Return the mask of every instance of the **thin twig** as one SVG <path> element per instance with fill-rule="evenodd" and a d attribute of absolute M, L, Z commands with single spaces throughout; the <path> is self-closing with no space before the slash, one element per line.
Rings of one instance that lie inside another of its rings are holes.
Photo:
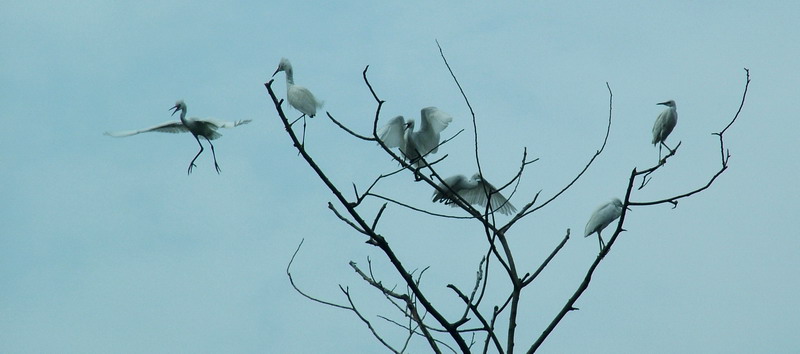
<path fill-rule="evenodd" d="M 393 352 L 399 354 L 400 352 L 387 343 L 377 332 L 370 322 L 358 311 L 353 302 L 349 292 L 349 288 L 345 288 L 340 285 L 339 287 L 346 297 L 351 306 L 351 310 L 365 323 L 375 338 L 387 348 Z"/>
<path fill-rule="evenodd" d="M 301 290 L 299 288 L 295 283 L 292 275 L 290 271 L 290 268 L 304 241 L 304 239 L 302 239 L 297 248 L 293 254 L 288 264 L 286 269 L 286 273 L 290 281 L 291 286 L 300 294 L 305 297 L 315 302 L 334 307 L 348 310 L 352 310 L 352 308 L 334 303 L 318 299 L 314 297 L 307 294 Z"/>
<path fill-rule="evenodd" d="M 472 312 L 476 316 L 483 326 L 483 329 L 488 333 L 485 335 L 489 336 L 497 349 L 499 354 L 503 352 L 502 346 L 489 323 L 483 316 L 475 305 L 471 303 L 469 298 L 464 294 L 456 287 L 452 284 L 448 284 L 447 287 L 453 290 L 458 296 L 468 307 Z"/>
<path fill-rule="evenodd" d="M 536 211 L 544 207 L 553 201 L 566 191 L 580 179 L 600 154 L 603 152 L 608 140 L 612 123 L 613 97 L 613 93 L 608 82 L 606 82 L 607 89 L 609 94 L 609 104 L 608 117 L 607 130 L 601 146 L 590 159 L 589 161 L 573 180 L 569 182 L 566 186 L 553 196 L 535 208 L 521 212 L 510 221 L 509 221 L 507 225 L 500 229 L 506 230 L 513 224 L 523 217 Z"/>

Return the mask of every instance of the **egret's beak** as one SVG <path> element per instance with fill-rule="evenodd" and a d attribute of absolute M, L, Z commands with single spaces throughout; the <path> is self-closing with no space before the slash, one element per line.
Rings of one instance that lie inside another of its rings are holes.
<path fill-rule="evenodd" d="M 277 73 L 281 71 L 281 70 L 280 66 L 279 69 L 278 67 L 274 73 L 273 73 L 272 77 L 274 77 Z"/>
<path fill-rule="evenodd" d="M 664 101 L 666 102 L 657 103 L 657 105 L 666 105 L 664 106 L 668 105 L 668 102 L 670 101 Z"/>
<path fill-rule="evenodd" d="M 179 109 L 179 107 L 180 106 L 176 105 L 169 109 L 170 110 L 174 111 L 172 113 L 173 116 Z"/>

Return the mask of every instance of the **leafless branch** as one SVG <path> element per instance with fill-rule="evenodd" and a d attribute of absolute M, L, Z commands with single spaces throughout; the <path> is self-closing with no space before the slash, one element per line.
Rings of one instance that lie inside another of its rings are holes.
<path fill-rule="evenodd" d="M 345 288 L 340 285 L 340 290 L 344 293 L 350 304 L 351 308 L 350 308 L 367 326 L 375 338 L 387 348 L 394 353 L 399 354 L 400 352 L 394 348 L 389 344 L 380 336 L 372 325 L 370 321 L 368 320 L 358 311 L 353 302 L 349 292 L 349 288 Z"/>
<path fill-rule="evenodd" d="M 328 208 L 333 211 L 334 214 L 341 220 L 347 224 L 360 233 L 370 236 L 367 232 L 363 230 L 357 225 L 340 214 L 333 205 L 333 204 L 329 202 L 328 204 Z"/>
<path fill-rule="evenodd" d="M 601 146 L 590 159 L 583 169 L 578 173 L 576 177 L 557 193 L 547 200 L 535 208 L 528 210 L 528 206 L 522 210 L 504 226 L 500 229 L 506 230 L 524 216 L 528 215 L 544 207 L 553 201 L 566 191 L 580 179 L 600 154 L 603 152 L 608 140 L 612 123 L 613 97 L 613 93 L 607 81 L 606 84 L 609 94 L 609 104 L 608 117 L 607 130 Z"/>
<path fill-rule="evenodd" d="M 378 315 L 378 317 L 386 321 L 406 330 L 412 331 L 412 333 L 421 337 L 425 337 L 423 334 L 418 332 L 417 330 L 406 325 L 401 324 L 394 320 L 382 315 Z M 458 353 L 456 350 L 446 343 L 437 339 L 433 339 L 438 343 L 446 347 L 454 353 Z M 443 333 L 447 331 L 441 330 Z"/>
<path fill-rule="evenodd" d="M 544 269 L 560 250 L 561 250 L 568 240 L 570 236 L 570 229 L 567 229 L 566 234 L 564 238 L 551 253 L 539 267 L 532 275 L 523 277 L 522 286 L 526 286 L 532 282 Z"/>
<path fill-rule="evenodd" d="M 286 269 L 286 273 L 290 281 L 291 286 L 300 294 L 305 297 L 315 302 L 334 307 L 348 310 L 352 310 L 352 308 L 327 301 L 321 300 L 307 294 L 301 290 L 299 288 L 295 283 L 293 277 L 291 273 L 290 268 L 304 241 L 304 239 L 302 239 L 297 248 L 293 254 L 288 264 Z"/>
<path fill-rule="evenodd" d="M 373 137 L 364 136 L 356 133 L 350 129 L 348 128 L 337 120 L 328 112 L 326 112 L 326 113 L 330 120 L 334 123 L 340 128 L 344 130 L 352 136 L 362 140 L 369 141 L 374 141 L 377 139 Z"/>
<path fill-rule="evenodd" d="M 483 326 L 482 330 L 486 330 L 486 335 L 489 336 L 500 354 L 503 352 L 502 346 L 499 340 L 496 336 L 492 326 L 487 321 L 476 306 L 471 302 L 471 300 L 456 287 L 452 284 L 448 284 L 448 288 L 452 289 L 459 297 L 468 307 L 471 312 L 473 313 Z"/>

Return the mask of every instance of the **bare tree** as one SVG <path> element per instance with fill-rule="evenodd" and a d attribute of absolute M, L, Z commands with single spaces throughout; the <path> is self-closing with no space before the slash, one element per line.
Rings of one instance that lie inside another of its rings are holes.
<path fill-rule="evenodd" d="M 429 162 L 428 155 L 419 156 L 417 160 L 409 160 L 402 154 L 396 154 L 378 137 L 378 124 L 384 102 L 370 84 L 365 67 L 362 76 L 376 103 L 371 133 L 361 135 L 326 112 L 329 119 L 352 137 L 381 149 L 402 167 L 396 170 L 382 173 L 376 172 L 374 181 L 362 191 L 353 183 L 353 198 L 346 197 L 341 187 L 334 184 L 315 160 L 326 156 L 311 156 L 300 141 L 291 121 L 284 114 L 282 103 L 272 90 L 273 79 L 264 84 L 287 133 L 300 155 L 333 195 L 335 201 L 328 203 L 328 208 L 344 223 L 363 236 L 369 245 L 379 248 L 402 281 L 403 290 L 387 286 L 372 272 L 372 259 L 365 270 L 351 260 L 350 267 L 370 286 L 376 289 L 403 318 L 398 320 L 388 316 L 377 316 L 382 320 L 398 326 L 406 335 L 396 343 L 386 338 L 358 308 L 348 287 L 339 286 L 346 303 L 340 304 L 309 295 L 296 285 L 290 269 L 300 245 L 292 256 L 286 271 L 294 290 L 313 301 L 351 311 L 365 324 L 375 338 L 392 352 L 403 353 L 413 338 L 423 338 L 435 353 L 446 351 L 468 353 L 472 351 L 510 353 L 521 350 L 534 353 L 565 316 L 575 309 L 574 305 L 588 287 L 595 271 L 611 250 L 624 227 L 629 207 L 644 207 L 669 203 L 675 208 L 680 200 L 694 195 L 708 188 L 727 168 L 731 156 L 724 143 L 723 135 L 736 121 L 744 105 L 750 80 L 749 70 L 745 69 L 746 79 L 739 109 L 723 129 L 713 134 L 719 137 L 720 168 L 705 184 L 693 190 L 676 192 L 672 195 L 649 201 L 634 200 L 636 191 L 641 190 L 680 148 L 681 142 L 655 165 L 645 169 L 633 168 L 628 181 L 622 211 L 613 234 L 586 272 L 584 279 L 550 323 L 530 345 L 517 343 L 517 325 L 521 294 L 545 269 L 570 238 L 571 230 L 566 229 L 561 240 L 534 271 L 520 270 L 508 241 L 508 233 L 517 222 L 547 206 L 566 192 L 578 181 L 604 151 L 612 125 L 613 93 L 607 82 L 609 101 L 607 129 L 600 146 L 578 173 L 557 192 L 543 201 L 539 200 L 541 190 L 529 198 L 524 206 L 506 224 L 498 224 L 491 203 L 479 210 L 454 192 L 453 202 L 470 216 L 461 218 L 479 221 L 486 243 L 485 255 L 480 259 L 466 261 L 478 266 L 472 289 L 466 290 L 451 284 L 445 285 L 464 306 L 459 316 L 446 316 L 437 304 L 433 303 L 419 285 L 425 270 L 417 271 L 408 269 L 395 253 L 384 235 L 375 231 L 389 204 L 443 218 L 455 217 L 431 212 L 420 206 L 411 205 L 375 191 L 385 178 L 406 171 L 411 171 L 415 179 L 409 179 L 409 183 L 425 183 L 441 193 L 453 192 L 436 170 L 436 165 L 447 156 Z M 527 167 L 538 159 L 529 159 L 527 150 L 523 150 L 516 175 L 496 190 L 485 189 L 486 199 L 490 200 L 494 192 L 509 191 L 509 198 L 515 194 Z M 440 54 L 471 113 L 475 159 L 481 178 L 483 173 L 479 156 L 480 143 L 475 113 L 440 47 Z M 504 282 L 510 285 L 510 291 L 504 296 L 505 300 L 494 304 L 483 303 L 490 283 Z M 368 197 L 384 201 L 378 210 L 363 210 L 362 204 Z M 458 132 L 439 144 L 446 144 L 462 132 Z M 490 267 L 499 267 L 500 272 L 490 273 Z M 504 275 L 498 279 L 488 274 Z"/>

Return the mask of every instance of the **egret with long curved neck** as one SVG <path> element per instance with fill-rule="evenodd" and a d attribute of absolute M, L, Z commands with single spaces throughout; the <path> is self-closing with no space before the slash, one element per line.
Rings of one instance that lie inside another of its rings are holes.
<path fill-rule="evenodd" d="M 293 73 L 293 69 L 291 64 L 287 58 L 282 58 L 276 70 L 273 74 L 273 78 L 278 72 L 285 71 L 287 88 L 287 100 L 289 105 L 301 112 L 303 114 L 293 121 L 292 124 L 303 117 L 303 134 L 301 146 L 304 146 L 304 140 L 306 125 L 305 116 L 313 118 L 316 114 L 317 108 L 322 107 L 323 102 L 316 99 L 309 89 L 299 85 L 294 85 Z"/>

